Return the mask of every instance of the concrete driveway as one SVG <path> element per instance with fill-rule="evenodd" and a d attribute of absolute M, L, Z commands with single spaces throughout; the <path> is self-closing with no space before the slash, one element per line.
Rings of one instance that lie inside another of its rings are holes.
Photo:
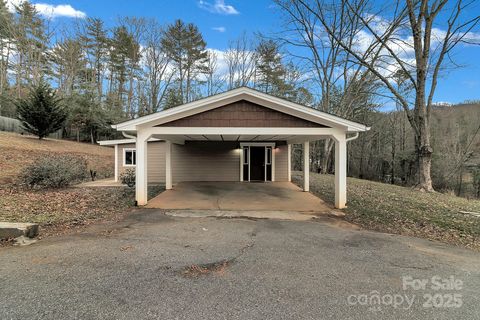
<path fill-rule="evenodd" d="M 480 259 L 478 253 L 424 240 L 359 230 L 340 220 L 323 218 L 307 222 L 260 220 L 199 218 L 176 218 L 165 216 L 162 211 L 142 209 L 131 215 L 128 220 L 114 224 L 93 226 L 81 234 L 46 239 L 28 247 L 16 248 L 0 248 L 0 319 L 327 319 L 477 319 L 480 312 Z M 456 282 L 454 289 L 432 290 L 432 277 Z M 461 305 L 447 304 L 454 293 Z M 428 300 L 430 295 L 439 294 L 433 307 Z M 424 288 L 410 286 L 427 281 Z M 414 300 L 410 306 L 405 297 Z M 403 277 L 408 287 L 403 288 Z"/>
<path fill-rule="evenodd" d="M 309 192 L 305 192 L 297 186 L 289 182 L 252 183 L 244 182 L 182 182 L 175 185 L 173 189 L 165 191 L 149 201 L 146 208 L 173 209 L 218 210 L 236 210 L 253 211 L 258 210 L 281 211 L 314 212 L 327 212 L 333 210 L 324 201 Z"/>

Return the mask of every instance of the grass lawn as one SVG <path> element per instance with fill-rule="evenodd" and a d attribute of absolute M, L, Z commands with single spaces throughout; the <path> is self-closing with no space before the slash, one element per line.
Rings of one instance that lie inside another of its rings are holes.
<path fill-rule="evenodd" d="M 480 201 L 467 199 L 440 193 L 422 193 L 410 188 L 352 178 L 348 178 L 348 191 L 347 198 L 348 206 L 345 210 L 347 220 L 372 230 L 427 238 L 465 246 L 480 250 L 480 218 L 463 213 L 459 211 L 480 212 Z M 334 176 L 310 173 L 310 191 L 321 198 L 333 204 L 334 200 Z M 292 172 L 292 181 L 299 185 L 302 185 L 302 172 Z"/>

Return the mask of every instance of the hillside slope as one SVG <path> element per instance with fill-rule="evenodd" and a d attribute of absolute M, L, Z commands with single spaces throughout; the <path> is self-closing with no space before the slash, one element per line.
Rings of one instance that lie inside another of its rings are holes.
<path fill-rule="evenodd" d="M 480 200 L 472 200 L 441 193 L 423 193 L 411 188 L 352 178 L 347 178 L 348 182 L 347 189 L 347 197 L 346 220 L 360 225 L 365 228 L 378 231 L 426 238 L 469 247 L 480 251 L 480 217 L 474 216 L 467 212 L 480 213 Z M 334 176 L 310 173 L 310 191 L 328 202 L 333 203 L 334 199 Z M 303 184 L 302 172 L 292 172 L 292 181 L 299 185 Z"/>
<path fill-rule="evenodd" d="M 86 158 L 90 169 L 96 170 L 99 178 L 113 175 L 114 161 L 114 152 L 113 148 L 101 147 L 101 146 L 64 140 L 46 139 L 40 140 L 33 136 L 23 135 L 7 132 L 0 132 L 0 169 L 0 184 L 7 184 L 15 182 L 16 178 L 24 167 L 38 158 L 52 153 L 61 154 L 75 154 Z"/>

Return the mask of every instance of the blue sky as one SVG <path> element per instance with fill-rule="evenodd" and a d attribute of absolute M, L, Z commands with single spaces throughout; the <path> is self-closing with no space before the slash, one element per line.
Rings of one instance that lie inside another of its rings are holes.
<path fill-rule="evenodd" d="M 44 10 L 53 10 L 56 20 L 69 20 L 72 16 L 83 17 L 98 17 L 105 21 L 107 25 L 114 25 L 118 16 L 139 16 L 155 18 L 161 23 L 169 23 L 177 19 L 195 23 L 200 28 L 209 48 L 223 50 L 227 48 L 229 40 L 237 38 L 244 30 L 248 33 L 260 32 L 264 34 L 275 32 L 281 29 L 281 17 L 271 0 L 178 0 L 174 1 L 166 0 L 43 0 L 30 0 L 34 3 L 44 5 Z M 480 99 L 480 46 L 459 46 L 455 52 L 455 62 L 461 64 L 464 68 L 448 70 L 439 81 L 434 100 L 437 101 L 457 103 L 469 99 Z M 23 0 L 8 0 L 12 2 L 17 2 Z"/>

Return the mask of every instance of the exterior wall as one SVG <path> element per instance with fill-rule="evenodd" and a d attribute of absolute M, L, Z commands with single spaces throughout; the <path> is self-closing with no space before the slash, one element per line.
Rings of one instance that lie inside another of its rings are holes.
<path fill-rule="evenodd" d="M 243 100 L 214 109 L 190 116 L 160 125 L 166 127 L 326 127 L 323 125 L 308 121 L 303 119 Z"/>
<path fill-rule="evenodd" d="M 148 165 L 148 182 L 159 183 L 165 183 L 165 143 L 160 141 L 156 142 L 149 142 L 147 151 L 148 155 L 147 161 Z M 124 158 L 124 149 L 134 148 L 137 146 L 134 144 L 125 144 L 121 145 L 118 145 L 118 162 L 119 170 L 118 168 L 119 175 L 127 169 L 130 168 L 136 168 L 131 166 L 123 166 Z"/>
<path fill-rule="evenodd" d="M 288 145 L 281 145 L 274 149 L 275 151 L 275 181 L 288 181 Z"/>
<path fill-rule="evenodd" d="M 240 171 L 239 164 L 240 158 L 240 153 L 238 147 L 238 142 L 220 142 L 222 141 L 208 142 L 186 141 L 185 145 L 172 144 L 172 173 L 173 183 L 185 181 L 239 181 Z M 148 175 L 148 183 L 165 183 L 165 142 L 159 141 L 157 142 L 149 142 L 147 151 Z M 288 152 L 287 145 L 280 145 L 275 150 L 275 181 L 288 181 L 288 174 L 287 159 Z M 118 157 L 119 175 L 128 168 L 136 168 L 123 166 L 124 149 L 135 148 L 135 144 L 126 144 L 122 145 L 118 145 Z"/>
<path fill-rule="evenodd" d="M 240 170 L 239 165 L 239 154 L 238 143 L 234 142 L 200 142 L 188 141 L 183 145 L 172 144 L 172 167 L 173 183 L 184 181 L 239 181 Z"/>

